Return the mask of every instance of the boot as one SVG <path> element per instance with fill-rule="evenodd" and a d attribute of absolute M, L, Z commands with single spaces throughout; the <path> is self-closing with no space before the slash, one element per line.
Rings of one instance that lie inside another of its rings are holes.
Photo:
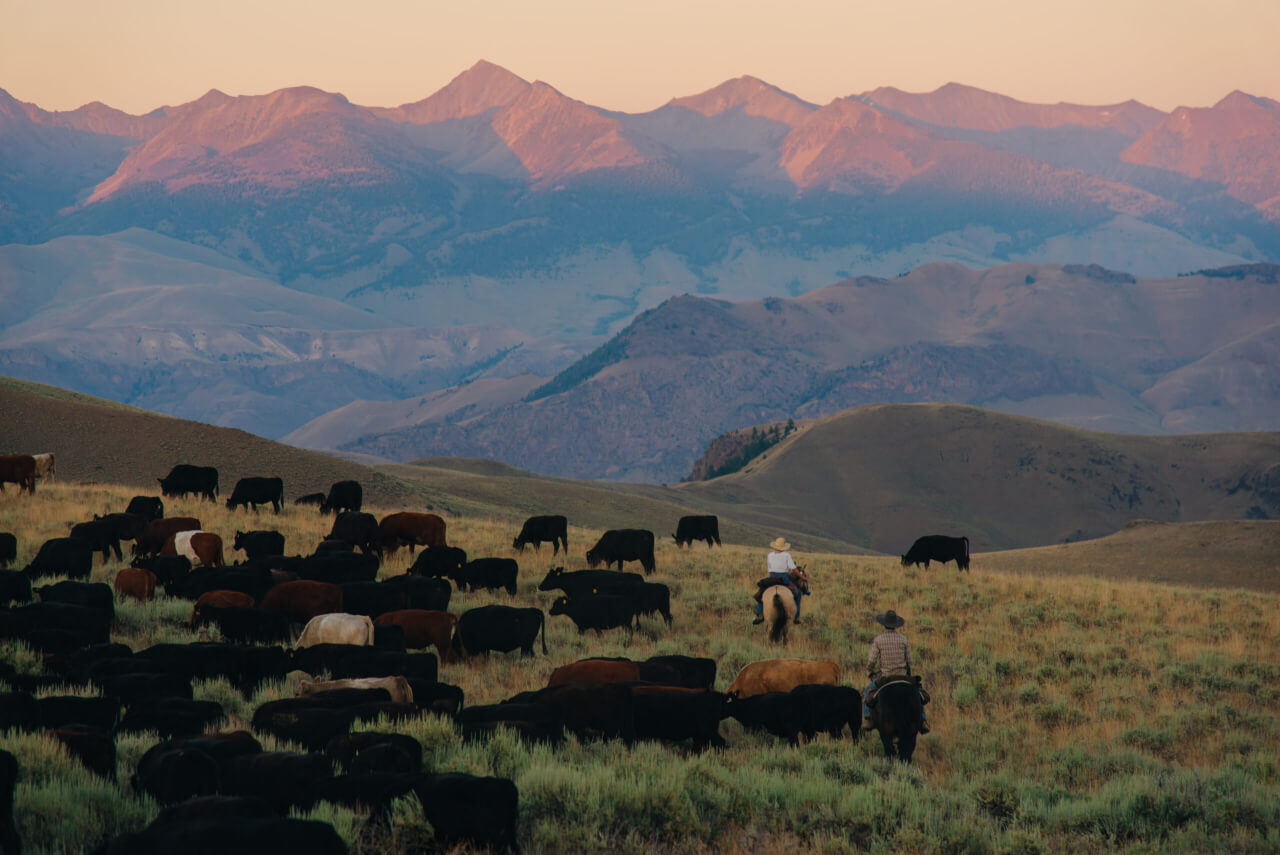
<path fill-rule="evenodd" d="M 764 624 L 764 619 L 762 615 L 756 615 L 752 622 L 753 626 L 754 625 Z"/>

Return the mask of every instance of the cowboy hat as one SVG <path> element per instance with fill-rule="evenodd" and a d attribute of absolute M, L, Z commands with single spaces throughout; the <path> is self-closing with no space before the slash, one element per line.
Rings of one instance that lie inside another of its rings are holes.
<path fill-rule="evenodd" d="M 905 625 L 905 620 L 897 615 L 895 611 L 891 609 L 885 613 L 876 616 L 875 620 L 887 628 L 897 628 Z"/>
<path fill-rule="evenodd" d="M 785 551 L 789 550 L 791 545 L 782 537 L 778 537 L 768 545 L 773 549 L 780 551 Z"/>

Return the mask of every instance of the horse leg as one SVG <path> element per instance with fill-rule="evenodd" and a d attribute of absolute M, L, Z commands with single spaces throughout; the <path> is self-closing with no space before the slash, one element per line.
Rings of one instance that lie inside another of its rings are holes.
<path fill-rule="evenodd" d="M 908 731 L 900 736 L 898 742 L 898 758 L 903 762 L 909 764 L 911 763 L 917 740 L 917 731 L 913 728 L 908 728 Z"/>

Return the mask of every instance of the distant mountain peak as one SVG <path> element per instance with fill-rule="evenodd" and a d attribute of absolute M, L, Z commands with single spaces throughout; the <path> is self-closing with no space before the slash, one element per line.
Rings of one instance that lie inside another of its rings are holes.
<path fill-rule="evenodd" d="M 1249 94 L 1237 89 L 1225 96 L 1213 105 L 1212 109 L 1252 109 L 1261 108 L 1269 110 L 1280 108 L 1280 102 L 1264 97 Z"/>
<path fill-rule="evenodd" d="M 940 126 L 1002 132 L 1017 127 L 1051 128 L 1065 126 L 1076 126 L 1115 129 L 1133 139 L 1159 122 L 1166 114 L 1133 100 L 1111 105 L 1081 105 L 1062 102 L 1051 104 L 1029 103 L 962 83 L 948 82 L 931 92 L 913 93 L 892 87 L 881 87 L 862 94 L 862 98 L 884 109 L 921 121 Z"/>
<path fill-rule="evenodd" d="M 423 124 L 462 118 L 483 113 L 489 110 L 506 106 L 518 98 L 531 86 L 529 82 L 500 66 L 482 59 L 456 76 L 446 85 L 426 98 L 391 109 L 376 109 L 375 113 L 394 121 Z"/>
<path fill-rule="evenodd" d="M 776 120 L 794 126 L 817 107 L 754 76 L 744 75 L 726 81 L 702 93 L 672 99 L 667 105 L 689 109 L 706 116 L 712 116 L 741 107 L 747 114 Z"/>

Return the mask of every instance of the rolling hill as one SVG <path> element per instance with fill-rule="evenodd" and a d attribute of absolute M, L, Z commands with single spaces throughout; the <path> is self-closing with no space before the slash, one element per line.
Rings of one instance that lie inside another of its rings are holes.
<path fill-rule="evenodd" d="M 1172 523 L 1212 520 L 1272 519 L 1280 517 L 1280 432 L 1154 436 L 1107 434 L 965 406 L 936 404 L 878 405 L 859 407 L 810 423 L 736 473 L 680 486 L 682 491 L 735 508 L 738 518 L 755 521 L 781 512 L 806 521 L 812 530 L 881 552 L 902 553 L 920 535 L 938 533 L 969 536 L 974 553 L 1095 539 L 1118 531 L 1137 518 Z"/>
<path fill-rule="evenodd" d="M 851 406 L 880 401 L 954 401 L 1042 417 L 1096 429 L 1149 433 L 1266 429 L 1276 423 L 1279 378 L 1274 325 L 1280 321 L 1280 294 L 1273 265 L 1234 268 L 1169 279 L 1141 279 L 1095 266 L 1014 264 L 981 271 L 936 262 L 892 280 L 858 278 L 796 297 L 734 303 L 694 296 L 681 296 L 639 316 L 627 329 L 519 401 L 453 420 L 424 417 L 419 423 L 357 435 L 369 423 L 359 419 L 340 448 L 402 460 L 428 455 L 491 457 L 528 469 L 562 476 L 671 482 L 685 476 L 707 442 L 726 431 L 771 421 L 827 415 Z M 340 426 L 331 418 L 325 435 L 336 438 Z"/>

